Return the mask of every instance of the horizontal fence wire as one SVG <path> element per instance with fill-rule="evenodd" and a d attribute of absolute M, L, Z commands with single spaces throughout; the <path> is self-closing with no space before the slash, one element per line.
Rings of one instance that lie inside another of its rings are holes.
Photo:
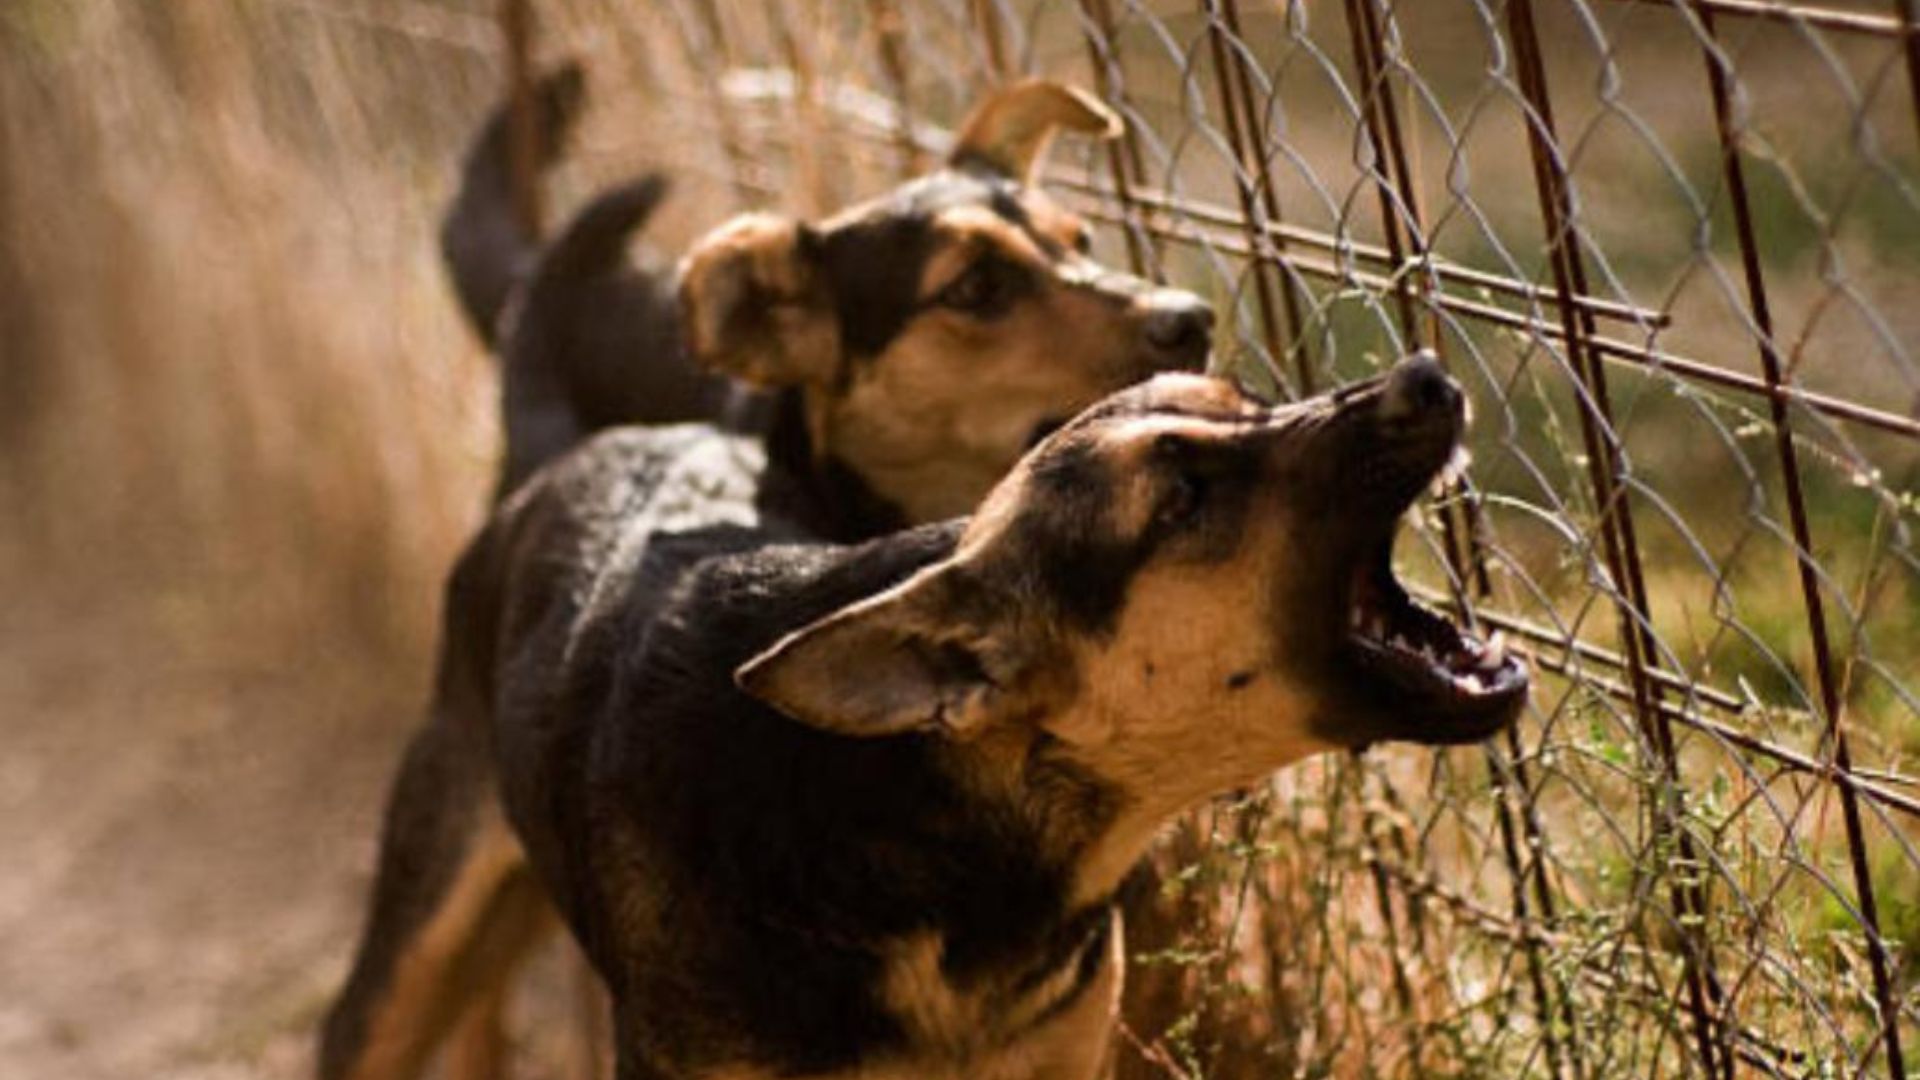
<path fill-rule="evenodd" d="M 645 166 L 676 173 L 686 218 L 708 225 L 749 206 L 819 215 L 934 166 L 969 104 L 995 85 L 1033 73 L 1080 82 L 1123 115 L 1126 134 L 1107 145 L 1063 141 L 1041 179 L 1059 199 L 1102 227 L 1101 257 L 1210 296 L 1223 315 L 1217 365 L 1266 393 L 1302 396 L 1375 371 L 1412 348 L 1433 348 L 1468 390 L 1475 410 L 1470 483 L 1437 493 L 1398 555 L 1420 595 L 1527 651 L 1538 686 L 1524 723 L 1480 753 L 1391 749 L 1305 766 L 1182 823 L 1159 860 L 1161 905 L 1136 938 L 1118 1076 L 1907 1076 L 1920 1028 L 1920 378 L 1920 4 L 1705 0 L 660 0 L 530 0 L 537 58 L 584 57 L 612 117 L 586 145 L 575 189 Z M 273 0 L 286 17 L 505 61 L 492 4 L 410 0 L 381 4 Z"/>

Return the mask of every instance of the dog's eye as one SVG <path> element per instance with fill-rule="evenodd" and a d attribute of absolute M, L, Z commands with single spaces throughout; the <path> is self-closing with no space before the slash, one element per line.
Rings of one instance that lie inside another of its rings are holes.
<path fill-rule="evenodd" d="M 980 259 L 945 287 L 935 299 L 940 305 L 980 317 L 990 317 L 1004 310 L 1012 296 L 1016 283 L 1013 271 L 999 260 L 990 257 Z"/>
<path fill-rule="evenodd" d="M 1092 252 L 1094 237 L 1091 229 L 1083 225 L 1078 228 L 1073 239 L 1073 247 L 1076 252 L 1082 255 L 1088 255 Z"/>

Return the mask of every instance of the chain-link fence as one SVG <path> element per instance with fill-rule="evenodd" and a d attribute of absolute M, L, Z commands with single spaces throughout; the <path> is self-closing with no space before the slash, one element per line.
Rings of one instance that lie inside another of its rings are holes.
<path fill-rule="evenodd" d="M 936 161 L 948 128 L 986 87 L 1027 72 L 1091 86 L 1126 116 L 1122 140 L 1061 147 L 1047 181 L 1105 230 L 1100 255 L 1212 296 L 1224 315 L 1220 362 L 1288 397 L 1364 375 L 1414 347 L 1434 347 L 1470 392 L 1476 412 L 1470 482 L 1431 503 L 1399 556 L 1432 599 L 1528 648 L 1539 676 L 1529 716 L 1496 746 L 1437 754 L 1395 748 L 1307 766 L 1185 823 L 1163 853 L 1157 905 L 1135 923 L 1122 1076 L 1904 1076 L 1920 1047 L 1920 399 L 1920 4 L 1699 0 L 580 0 L 331 0 L 261 0 L 247 9 L 254 35 L 301 35 L 342 78 L 262 105 L 324 132 L 325 153 L 379 155 L 424 130 L 445 154 L 507 70 L 499 10 L 532 16 L 517 45 L 532 62 L 582 55 L 596 102 L 559 190 L 576 194 L 637 167 L 662 167 L 681 181 L 659 239 L 670 245 L 750 204 L 819 212 L 876 192 Z M 340 88 L 378 84 L 387 114 Z M 463 79 L 461 108 L 444 103 L 447 77 Z"/>
<path fill-rule="evenodd" d="M 1026 71 L 1082 79 L 1124 112 L 1128 133 L 1050 177 L 1108 232 L 1106 256 L 1214 296 L 1229 317 L 1222 362 L 1290 397 L 1360 375 L 1418 345 L 1437 349 L 1476 401 L 1473 480 L 1432 505 L 1413 551 L 1434 599 L 1527 645 L 1542 676 L 1529 720 L 1480 754 L 1387 751 L 1304 771 L 1187 825 L 1163 863 L 1161 910 L 1138 933 L 1124 1072 L 1139 1075 L 1902 1075 L 1920 1024 L 1920 766 L 1920 571 L 1912 531 L 1920 482 L 1920 293 L 1913 284 L 1920 244 L 1920 37 L 1912 8 L 1816 8 L 1769 2 L 1078 0 L 805 4 L 684 0 L 645 15 L 571 7 L 561 36 L 633 33 L 640 69 L 686 72 L 684 106 L 711 153 L 700 165 L 748 200 L 827 208 L 927 167 L 949 124 L 984 87 Z"/>
<path fill-rule="evenodd" d="M 1124 1075 L 1902 1076 L 1920 1025 L 1920 668 L 1920 569 L 1912 531 L 1920 486 L 1920 293 L 1913 285 L 1920 255 L 1920 28 L 1913 4 L 1820 8 L 1759 0 L 1295 0 L 888 0 L 820 5 L 783 0 L 678 0 L 652 6 L 536 3 L 538 51 L 585 51 L 659 128 L 645 150 L 609 136 L 605 158 L 707 177 L 713 208 L 773 202 L 816 212 L 872 192 L 935 161 L 949 125 L 986 86 L 1029 71 L 1082 80 L 1124 112 L 1127 135 L 1055 166 L 1049 181 L 1108 231 L 1105 256 L 1207 293 L 1228 313 L 1221 362 L 1289 397 L 1333 385 L 1419 346 L 1435 348 L 1470 390 L 1477 410 L 1472 481 L 1432 504 L 1407 561 L 1438 602 L 1527 646 L 1542 676 L 1528 722 L 1483 753 L 1389 751 L 1306 769 L 1185 825 L 1162 860 L 1161 897 L 1137 930 Z"/>

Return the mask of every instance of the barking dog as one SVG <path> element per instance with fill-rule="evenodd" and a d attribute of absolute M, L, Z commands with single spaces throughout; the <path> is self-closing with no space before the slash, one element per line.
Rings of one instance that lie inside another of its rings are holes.
<path fill-rule="evenodd" d="M 1376 380 L 1298 405 L 1269 409 L 1214 379 L 1170 374 L 1101 402 L 1040 443 L 967 520 L 909 530 L 861 545 L 768 544 L 780 531 L 728 524 L 666 538 L 634 524 L 655 507 L 689 499 L 672 478 L 639 489 L 663 433 L 611 432 L 569 456 L 507 502 L 462 560 L 453 583 L 435 721 L 443 739 L 474 741 L 485 755 L 460 784 L 498 775 L 508 815 L 543 885 L 613 991 L 620 1077 L 630 1080 L 1093 1078 L 1102 1068 L 1123 973 L 1116 888 L 1163 824 L 1185 809 L 1315 752 L 1393 739 L 1446 745 L 1481 739 L 1513 718 L 1528 688 L 1525 666 L 1411 602 L 1389 566 L 1397 519 L 1453 456 L 1464 416 L 1458 389 L 1425 357 Z M 439 884 L 379 899 L 420 908 L 395 950 L 409 964 L 458 935 L 512 941 L 511 908 L 473 890 L 493 874 L 483 845 L 438 855 L 433 813 L 388 832 Z"/>
<path fill-rule="evenodd" d="M 555 500 L 550 493 L 584 482 L 574 469 L 507 503 L 513 521 L 547 520 L 546 559 L 570 529 L 582 544 L 613 543 L 595 572 L 610 603 L 643 550 L 711 552 L 787 539 L 852 541 L 970 510 L 1030 445 L 1091 402 L 1157 372 L 1198 367 L 1208 351 L 1213 315 L 1197 297 L 1112 271 L 1087 256 L 1087 227 L 1026 181 L 1056 128 L 1111 135 L 1118 123 L 1099 103 L 1058 84 L 1031 81 L 998 94 L 973 112 L 945 168 L 817 224 L 761 214 L 740 218 L 698 243 L 683 262 L 676 295 L 625 262 L 625 243 L 664 189 L 651 177 L 598 198 L 542 250 L 525 241 L 509 215 L 498 117 L 478 141 L 446 231 L 447 252 L 468 315 L 485 332 L 499 315 L 507 444 L 502 497 L 591 433 L 627 420 L 711 419 L 716 400 L 686 376 L 692 362 L 775 390 L 766 444 L 688 427 L 609 434 L 593 468 L 593 491 Z M 504 703 L 474 689 L 493 685 L 494 645 L 558 615 L 541 601 L 490 609 L 503 586 L 472 558 L 450 583 L 435 712 L 409 748 L 391 797 L 370 920 L 352 972 L 324 1027 L 319 1073 L 328 1079 L 413 1076 L 455 1022 L 481 1016 L 478 1072 L 487 1072 L 486 1032 L 510 967 L 552 923 L 543 889 L 501 812 L 493 770 L 494 736 L 483 719 Z M 551 157 L 580 96 L 579 75 L 563 72 L 541 84 Z M 591 529 L 576 514 L 608 516 Z"/>

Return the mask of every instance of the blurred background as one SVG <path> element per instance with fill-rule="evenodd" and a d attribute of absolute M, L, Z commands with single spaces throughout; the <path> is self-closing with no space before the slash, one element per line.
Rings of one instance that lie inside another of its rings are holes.
<path fill-rule="evenodd" d="M 1443 493 L 1400 555 L 1436 600 L 1503 628 L 1535 652 L 1541 691 L 1515 738 L 1483 751 L 1387 751 L 1311 766 L 1183 824 L 1162 854 L 1161 912 L 1139 928 L 1123 1076 L 1890 1076 L 1920 1056 L 1920 364 L 1920 61 L 1911 10 L 1891 2 L 1746 0 L 528 0 L 535 64 L 582 58 L 591 90 L 585 123 L 543 192 L 552 221 L 607 182 L 660 165 L 678 185 L 646 237 L 660 260 L 739 208 L 825 212 L 927 168 L 982 90 L 1025 71 L 1080 81 L 1124 111 L 1130 134 L 1112 146 L 1063 145 L 1048 180 L 1103 226 L 1099 255 L 1209 294 L 1226 315 L 1219 363 L 1279 395 L 1296 395 L 1370 372 L 1412 346 L 1436 347 L 1476 400 L 1474 486 Z M 457 315 L 434 237 L 468 138 L 508 85 L 495 0 L 11 0 L 0 6 L 0 778 L 0 1071 L 10 1076 L 295 1077 L 357 933 L 386 781 L 424 698 L 442 573 L 480 518 L 498 444 L 493 366 Z M 568 1010 L 564 963 L 545 956 L 515 1014 L 525 1076 L 560 1075 Z"/>

